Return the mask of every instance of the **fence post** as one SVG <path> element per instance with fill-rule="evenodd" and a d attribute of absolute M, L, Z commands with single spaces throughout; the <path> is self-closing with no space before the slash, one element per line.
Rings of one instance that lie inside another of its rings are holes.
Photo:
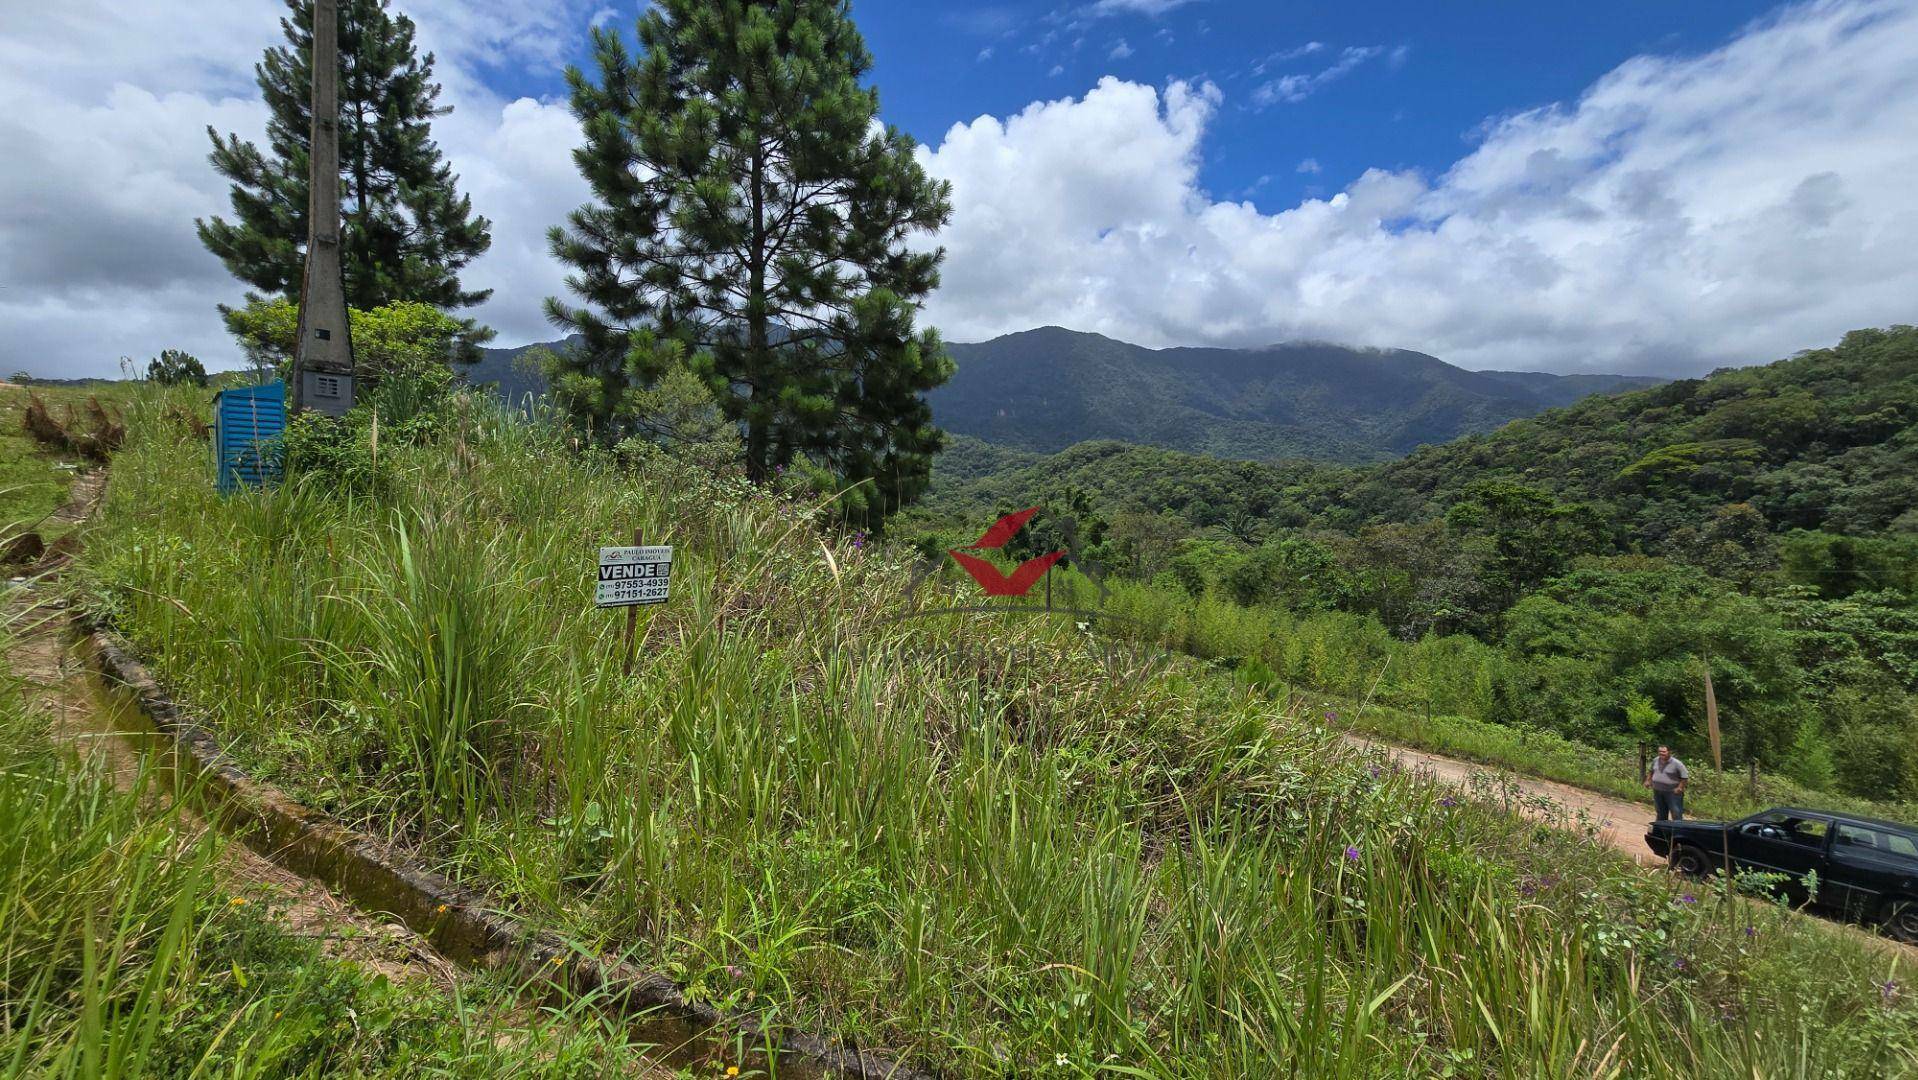
<path fill-rule="evenodd" d="M 1638 744 L 1638 770 L 1635 782 L 1643 784 L 1647 775 L 1647 745 L 1642 742 Z"/>
<path fill-rule="evenodd" d="M 1758 780 L 1758 762 L 1755 757 L 1750 760 L 1749 766 L 1748 792 L 1752 797 L 1756 798 L 1757 794 Z"/>

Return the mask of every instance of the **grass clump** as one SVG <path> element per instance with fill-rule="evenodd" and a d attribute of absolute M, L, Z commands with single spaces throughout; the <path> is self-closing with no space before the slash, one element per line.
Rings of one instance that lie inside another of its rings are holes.
<path fill-rule="evenodd" d="M 965 1075 L 1376 1076 L 1413 1074 L 1719 1076 L 1815 1071 L 1880 1076 L 1918 1068 L 1918 1013 L 1885 956 L 1846 934 L 1775 911 L 1747 926 L 1744 906 L 1702 902 L 1576 837 L 1520 820 L 1488 801 L 1446 795 L 1342 747 L 1333 731 L 1278 708 L 1257 683 L 1121 646 L 1065 619 L 972 613 L 903 619 L 913 557 L 822 531 L 809 504 L 652 458 L 635 467 L 572 447 L 562 431 L 481 411 L 434 443 L 381 451 L 392 481 L 381 493 L 341 493 L 298 479 L 275 491 L 220 500 L 194 456 L 139 403 L 85 567 L 94 599 L 253 769 L 502 897 L 522 914 L 675 975 L 694 995 L 797 1027 L 835 1031 Z M 617 618 L 591 608 L 593 551 L 634 531 L 676 547 L 673 602 L 643 614 L 642 660 L 622 676 Z"/>

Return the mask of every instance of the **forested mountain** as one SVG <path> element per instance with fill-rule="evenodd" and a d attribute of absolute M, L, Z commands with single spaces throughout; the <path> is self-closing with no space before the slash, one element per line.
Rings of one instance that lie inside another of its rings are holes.
<path fill-rule="evenodd" d="M 1446 680 L 1439 707 L 1520 726 L 1542 727 L 1601 745 L 1650 736 L 1687 741 L 1699 730 L 1701 672 L 1713 670 L 1733 761 L 1749 757 L 1858 794 L 1918 796 L 1918 328 L 1851 332 L 1834 348 L 1611 397 L 1598 397 L 1372 465 L 1241 462 L 1101 440 L 1040 457 L 957 438 L 926 509 L 912 522 L 928 551 L 974 534 L 992 512 L 1035 504 L 1076 517 L 1091 561 L 1145 586 L 1240 604 L 1276 621 L 1265 639 L 1282 677 L 1311 685 L 1343 655 L 1386 663 L 1386 642 L 1443 642 L 1444 663 L 1417 677 Z M 1044 537 L 1049 513 L 1027 527 Z"/>
<path fill-rule="evenodd" d="M 1416 448 L 1601 394 L 1659 384 L 1654 377 L 1466 371 L 1424 354 L 1402 350 L 1371 350 L 1313 343 L 1248 350 L 1193 348 L 1154 350 L 1091 334 L 1046 327 L 972 344 L 947 344 L 958 370 L 949 382 L 929 395 L 936 423 L 952 435 L 975 437 L 1000 448 L 1044 455 L 1089 440 L 1105 439 L 1240 460 L 1310 459 L 1341 462 L 1382 462 Z M 495 383 L 509 403 L 545 393 L 547 381 L 520 359 L 533 348 L 567 349 L 575 339 L 541 345 L 482 350 L 482 360 L 466 372 L 471 383 Z M 952 453 L 938 466 L 950 472 Z"/>
<path fill-rule="evenodd" d="M 974 344 L 949 344 L 958 372 L 930 396 L 937 422 L 951 432 L 1018 449 L 1051 453 L 1086 440 L 1109 439 L 1230 458 L 1261 460 L 1295 457 L 1354 462 L 1383 460 L 1595 393 L 1657 383 L 1656 379 L 1613 376 L 1559 376 L 1542 373 L 1471 372 L 1413 351 L 1360 349 L 1321 343 L 1293 343 L 1260 349 L 1178 348 L 1155 350 L 1088 333 L 1045 327 Z"/>
<path fill-rule="evenodd" d="M 1473 487 L 1493 480 L 1524 484 L 1568 500 L 1598 503 L 1623 540 L 1658 548 L 1727 504 L 1750 503 L 1773 532 L 1802 527 L 1856 535 L 1886 530 L 1918 531 L 1918 329 L 1854 331 L 1835 348 L 1814 350 L 1768 365 L 1723 371 L 1630 394 L 1588 398 L 1566 409 L 1423 450 L 1374 469 L 1346 496 L 1317 508 L 1339 525 L 1433 517 Z"/>
<path fill-rule="evenodd" d="M 537 398 L 546 395 L 548 384 L 546 376 L 524 358 L 535 350 L 560 350 L 570 348 L 579 339 L 571 337 L 559 341 L 508 348 L 482 348 L 478 362 L 461 369 L 466 380 L 474 386 L 493 384 L 506 404 L 518 406 L 529 397 Z"/>

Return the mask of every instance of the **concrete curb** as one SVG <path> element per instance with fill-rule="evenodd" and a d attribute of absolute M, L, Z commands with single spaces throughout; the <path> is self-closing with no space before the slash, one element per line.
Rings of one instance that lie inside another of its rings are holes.
<path fill-rule="evenodd" d="M 232 814 L 232 826 L 248 846 L 289 870 L 320 881 L 369 910 L 388 912 L 450 959 L 467 966 L 487 968 L 600 998 L 603 1008 L 637 1025 L 646 1040 L 668 1047 L 735 1039 L 763 1049 L 771 1041 L 779 1075 L 803 1078 L 845 1077 L 860 1080 L 935 1080 L 936 1074 L 906 1067 L 880 1054 L 802 1034 L 769 1032 L 758 1018 L 728 1015 L 707 1004 L 690 1001 L 670 978 L 609 957 L 583 955 L 557 934 L 525 926 L 484 895 L 404 859 L 373 838 L 349 828 L 243 772 L 210 733 L 174 702 L 113 630 L 81 618 L 90 659 L 109 684 L 132 695 L 146 720 L 171 740 L 176 764 L 204 782 L 209 796 Z"/>

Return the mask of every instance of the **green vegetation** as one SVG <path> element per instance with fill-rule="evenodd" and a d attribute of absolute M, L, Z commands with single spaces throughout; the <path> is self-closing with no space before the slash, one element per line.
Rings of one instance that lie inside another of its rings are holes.
<path fill-rule="evenodd" d="M 290 929 L 272 897 L 236 879 L 220 838 L 181 811 L 164 773 L 143 768 L 120 789 L 106 764 L 55 750 L 45 716 L 29 707 L 20 685 L 0 660 L 0 1075 L 51 1077 L 507 1076 L 635 1075 L 643 1071 L 639 1050 L 594 1019 L 585 1002 L 535 1011 L 520 1007 L 510 987 L 478 978 L 451 992 L 417 977 L 401 985 L 327 951 L 320 939 Z M 10 644 L 10 627 L 0 627 L 0 648 Z"/>
<path fill-rule="evenodd" d="M 1581 403 L 1378 466 L 1258 465 L 1099 442 L 1036 461 L 973 447 L 951 465 L 927 507 L 899 526 L 928 552 L 967 540 L 1007 505 L 1079 506 L 1077 516 L 1110 525 L 1087 558 L 1127 581 L 1118 591 L 1176 646 L 1232 664 L 1256 661 L 1299 690 L 1360 697 L 1376 682 L 1380 701 L 1425 715 L 1472 717 L 1477 733 L 1510 730 L 1499 744 L 1551 733 L 1609 760 L 1630 760 L 1639 741 L 1670 741 L 1694 762 L 1706 760 L 1701 683 L 1709 667 L 1721 707 L 1728 763 L 1783 775 L 1829 804 L 1845 797 L 1911 805 L 1918 792 L 1918 510 L 1918 329 L 1856 331 L 1837 346 L 1773 364 Z"/>
<path fill-rule="evenodd" d="M 1256 349 L 1184 348 L 1150 349 L 1094 334 L 1047 327 L 949 347 L 959 369 L 949 383 L 929 395 L 936 418 L 945 428 L 1022 451 L 1059 452 L 1081 442 L 1111 439 L 1221 458 L 1266 461 L 1296 457 L 1345 462 L 1372 462 L 1499 425 L 1587 395 L 1655 384 L 1654 378 L 1470 372 L 1412 351 L 1353 348 L 1323 343 L 1291 343 Z"/>
<path fill-rule="evenodd" d="M 149 380 L 169 385 L 187 383 L 203 387 L 207 384 L 207 372 L 198 358 L 179 349 L 164 349 L 158 357 L 149 362 L 146 373 Z"/>
<path fill-rule="evenodd" d="M 73 477 L 88 465 L 77 456 L 46 445 L 28 433 L 24 414 L 35 396 L 44 403 L 56 421 L 64 421 L 70 409 L 78 417 L 91 397 L 109 408 L 121 408 L 133 388 L 127 383 L 104 383 L 79 386 L 37 384 L 0 388 L 0 547 L 26 531 L 36 531 L 47 544 L 56 541 L 68 527 L 45 519 L 67 501 Z M 85 420 L 75 420 L 75 427 L 84 427 Z"/>
<path fill-rule="evenodd" d="M 811 472 L 851 517 L 874 525 L 922 493 L 941 440 L 923 396 L 952 373 L 936 332 L 915 330 L 918 308 L 937 283 L 942 252 L 913 249 L 906 241 L 941 229 L 951 214 L 948 184 L 927 177 L 909 135 L 879 123 L 879 92 L 867 82 L 873 61 L 842 0 L 797 0 L 775 5 L 734 0 L 658 0 L 640 15 L 636 55 L 615 30 L 592 29 L 598 81 L 570 68 L 571 105 L 586 138 L 574 156 L 595 198 L 550 232 L 553 254 L 575 270 L 567 284 L 582 306 L 547 300 L 552 322 L 581 336 L 576 347 L 547 355 L 555 398 L 590 435 L 610 443 L 644 432 L 645 395 L 677 371 L 696 377 L 742 432 L 744 468 L 756 480 L 789 470 Z"/>
<path fill-rule="evenodd" d="M 444 369 L 450 382 L 449 362 L 469 359 L 467 325 L 428 304 L 401 300 L 368 310 L 348 309 L 357 371 L 373 382 L 390 374 L 413 380 L 432 377 Z M 243 307 L 226 311 L 225 323 L 258 371 L 276 371 L 284 378 L 291 363 L 298 332 L 299 306 L 285 298 L 253 298 Z"/>
<path fill-rule="evenodd" d="M 490 222 L 476 215 L 431 136 L 431 121 L 452 111 L 439 103 L 431 53 L 421 59 L 414 44 L 415 25 L 406 15 L 389 13 L 387 0 L 343 0 L 338 4 L 340 77 L 338 81 L 342 264 L 346 299 L 350 307 L 368 310 L 407 300 L 449 310 L 484 302 L 491 290 L 465 290 L 458 272 L 490 247 Z M 268 48 L 256 70 L 258 86 L 269 112 L 267 149 L 209 128 L 213 168 L 231 182 L 232 221 L 216 217 L 195 222 L 201 241 L 237 279 L 268 297 L 298 298 L 307 242 L 313 0 L 285 0 L 289 14 L 280 21 L 286 44 Z M 463 324 L 465 341 L 473 348 L 492 334 L 468 321 Z"/>
<path fill-rule="evenodd" d="M 1345 749 L 1322 725 L 1276 708 L 1256 680 L 1116 647 L 1066 621 L 976 614 L 899 621 L 913 560 L 906 552 L 819 530 L 819 506 L 652 455 L 629 465 L 550 426 L 479 410 L 435 439 L 380 450 L 381 486 L 353 494 L 312 473 L 272 492 L 220 499 L 156 390 L 139 401 L 85 568 L 90 596 L 253 770 L 493 891 L 519 912 L 678 976 L 694 994 L 804 1028 L 841 1032 L 965 1074 L 1268 1075 L 1278 1062 L 1305 1075 L 1893 1075 L 1918 1070 L 1918 1015 L 1902 965 L 1857 936 L 1787 914 L 1691 896 L 1573 835 L 1522 822 L 1492 799 L 1446 796 Z M 646 612 L 640 664 L 621 676 L 617 619 L 590 607 L 591 550 L 638 529 L 676 547 L 674 601 Z"/>

